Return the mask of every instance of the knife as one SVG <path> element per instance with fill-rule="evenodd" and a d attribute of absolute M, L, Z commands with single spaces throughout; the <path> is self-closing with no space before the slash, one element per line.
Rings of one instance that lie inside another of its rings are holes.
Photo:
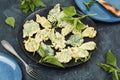
<path fill-rule="evenodd" d="M 104 7 L 104 8 L 112 13 L 116 16 L 120 16 L 120 10 L 119 10 L 107 2 L 103 0 L 95 0 L 100 4 Z"/>

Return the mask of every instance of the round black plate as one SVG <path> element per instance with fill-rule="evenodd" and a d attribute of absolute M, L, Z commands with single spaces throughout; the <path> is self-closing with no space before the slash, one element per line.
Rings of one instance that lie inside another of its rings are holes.
<path fill-rule="evenodd" d="M 46 7 L 48 8 L 43 8 L 36 11 L 31 14 L 27 17 L 25 19 L 19 28 L 18 37 L 20 44 L 20 45 L 27 56 L 31 59 L 38 63 L 39 59 L 40 61 L 40 56 L 37 54 L 33 55 L 33 54 L 25 50 L 23 42 L 24 39 L 22 38 L 23 34 L 23 25 L 25 22 L 25 21 L 33 19 L 34 21 L 35 19 L 35 14 L 40 14 L 42 16 L 47 16 L 49 11 L 50 10 L 54 7 Z M 93 27 L 97 26 L 95 24 L 90 18 L 87 17 L 82 20 L 83 23 Z M 70 63 L 64 64 L 63 64 L 65 68 L 70 67 L 76 66 L 84 62 L 74 62 L 74 60 L 72 61 L 68 62 Z M 40 64 L 51 67 L 56 67 L 56 66 L 48 64 L 42 63 L 40 63 Z M 78 13 L 83 15 L 83 13 L 79 11 L 77 11 Z M 96 39 L 95 37 L 94 42 Z"/>

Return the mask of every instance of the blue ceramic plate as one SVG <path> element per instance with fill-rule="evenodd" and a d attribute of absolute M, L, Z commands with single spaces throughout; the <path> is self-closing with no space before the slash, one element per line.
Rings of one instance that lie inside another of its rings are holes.
<path fill-rule="evenodd" d="M 94 4 L 92 6 L 89 11 L 87 9 L 85 5 L 83 4 L 86 2 L 92 1 L 90 0 L 75 0 L 75 2 L 80 9 L 80 11 L 81 9 L 83 13 L 88 14 L 98 14 L 96 16 L 92 16 L 91 18 L 99 21 L 108 22 L 116 22 L 120 21 L 120 17 L 117 17 L 113 15 L 113 14 L 108 11 L 97 2 Z M 105 0 L 105 1 L 114 6 L 118 9 L 120 10 L 120 0 Z"/>
<path fill-rule="evenodd" d="M 0 80 L 22 80 L 22 74 L 21 70 L 19 66 L 12 58 L 7 55 L 3 53 L 0 53 Z"/>

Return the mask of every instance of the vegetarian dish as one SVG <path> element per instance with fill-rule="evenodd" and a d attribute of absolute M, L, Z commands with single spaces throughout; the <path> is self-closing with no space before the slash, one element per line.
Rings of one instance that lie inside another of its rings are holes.
<path fill-rule="evenodd" d="M 35 54 L 39 54 L 40 58 L 39 63 L 45 63 L 54 65 L 60 67 L 64 67 L 64 64 L 66 64 L 73 60 L 75 63 L 80 61 L 81 62 L 85 62 L 89 60 L 91 56 L 90 52 L 96 49 L 96 43 L 93 41 L 85 41 L 85 38 L 90 38 L 94 39 L 96 36 L 97 32 L 94 28 L 87 25 L 83 24 L 81 20 L 88 15 L 78 15 L 74 7 L 73 6 L 60 8 L 60 4 L 56 4 L 53 9 L 50 10 L 47 16 L 47 17 L 39 15 L 41 14 L 36 14 L 36 20 L 31 19 L 26 21 L 23 26 L 23 36 L 24 42 L 23 40 L 24 46 L 24 48 L 29 52 L 33 54 L 33 57 Z M 71 11 L 73 12 L 70 12 Z"/>

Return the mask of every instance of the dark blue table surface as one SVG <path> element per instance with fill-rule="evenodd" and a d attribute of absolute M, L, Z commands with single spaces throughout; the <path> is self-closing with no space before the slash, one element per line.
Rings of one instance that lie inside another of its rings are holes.
<path fill-rule="evenodd" d="M 99 36 L 99 43 L 98 43 L 96 52 L 92 57 L 87 63 L 70 68 L 66 69 L 57 69 L 46 67 L 41 65 L 37 65 L 34 61 L 30 60 L 29 57 L 26 56 L 20 46 L 18 40 L 18 35 L 17 37 L 19 26 L 26 16 L 30 14 L 31 12 L 30 13 L 26 15 L 22 13 L 22 12 L 18 6 L 20 2 L 20 0 L 0 0 L 0 41 L 4 39 L 10 42 L 22 58 L 34 68 L 35 68 L 37 72 L 41 75 L 42 79 L 43 80 L 112 80 L 111 75 L 105 72 L 99 67 L 97 65 L 98 62 L 105 62 L 105 56 L 108 49 L 111 49 L 114 54 L 117 58 L 118 59 L 120 58 L 120 22 L 114 23 L 105 23 L 97 21 L 93 21 L 97 24 L 96 28 L 98 32 L 97 36 Z M 63 6 L 67 6 L 72 5 L 76 6 L 74 2 L 74 0 L 43 0 L 47 6 L 53 6 L 58 3 L 59 3 Z M 25 69 L 21 62 L 2 47 L 1 43 L 0 45 L 0 52 L 2 52 L 8 54 L 14 58 L 20 65 L 23 73 L 23 80 L 34 80 L 26 74 Z M 7 16 L 11 16 L 15 17 L 16 21 L 15 27 L 14 29 L 10 27 L 4 23 L 6 17 L 9 17 Z M 118 60 L 118 65 L 120 66 L 120 60 Z M 40 80 L 39 78 L 38 80 Z"/>

